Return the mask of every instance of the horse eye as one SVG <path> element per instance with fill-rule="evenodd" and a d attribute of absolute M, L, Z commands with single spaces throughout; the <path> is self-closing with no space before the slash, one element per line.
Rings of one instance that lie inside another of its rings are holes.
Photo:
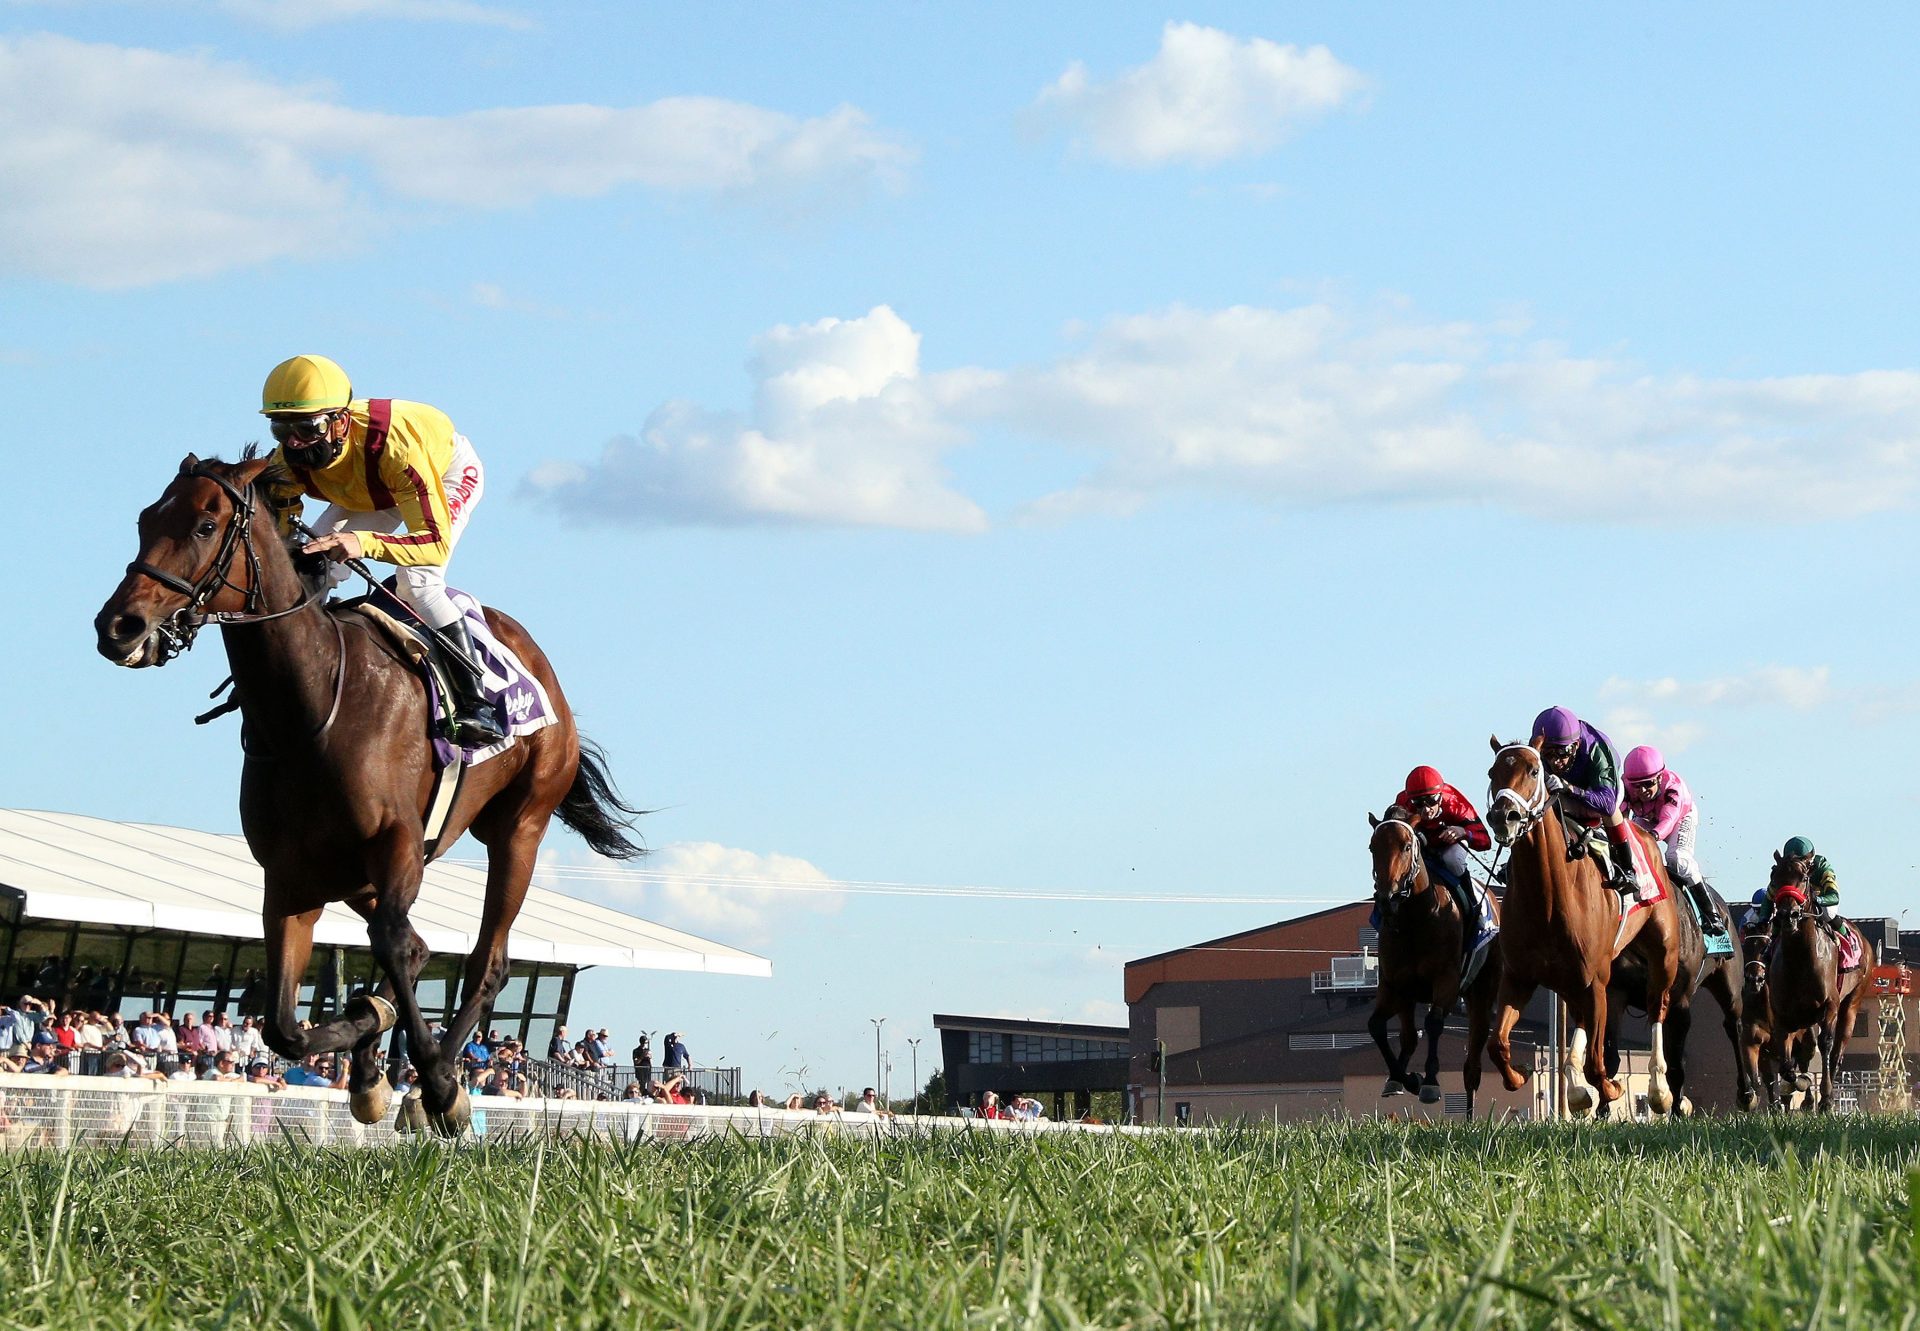
<path fill-rule="evenodd" d="M 196 534 L 201 537 L 209 537 L 213 535 L 215 531 L 215 524 L 210 520 L 203 520 L 198 526 L 196 530 Z"/>

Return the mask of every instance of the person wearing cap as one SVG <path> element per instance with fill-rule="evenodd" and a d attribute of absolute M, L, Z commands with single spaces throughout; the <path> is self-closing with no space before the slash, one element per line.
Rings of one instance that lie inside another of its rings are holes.
<path fill-rule="evenodd" d="M 1463 941 L 1469 956 L 1485 947 L 1496 933 L 1483 900 L 1484 888 L 1470 874 L 1469 849 L 1485 852 L 1492 847 L 1491 837 L 1473 804 L 1433 767 L 1422 765 L 1410 771 L 1394 805 L 1405 811 L 1421 839 L 1423 857 L 1430 874 L 1451 892 L 1468 926 Z"/>
<path fill-rule="evenodd" d="M 1796 835 L 1788 839 L 1779 853 L 1779 859 L 1791 865 L 1797 873 L 1805 876 L 1813 904 L 1822 923 L 1833 929 L 1837 929 L 1835 914 L 1839 902 L 1837 874 L 1829 860 L 1815 850 L 1814 844 L 1808 837 Z M 1747 917 L 1747 927 L 1752 927 L 1765 919 L 1772 909 L 1774 889 L 1770 886 L 1756 892 Z"/>
<path fill-rule="evenodd" d="M 1667 766 L 1660 751 L 1652 745 L 1641 745 L 1628 752 L 1623 767 L 1627 810 L 1630 818 L 1664 845 L 1667 873 L 1691 896 L 1704 929 L 1710 934 L 1724 933 L 1718 911 L 1714 909 L 1693 853 L 1698 823 L 1698 807 L 1687 783 Z"/>
<path fill-rule="evenodd" d="M 1565 707 L 1552 707 L 1536 716 L 1532 729 L 1533 742 L 1541 753 L 1549 791 L 1563 814 L 1585 826 L 1602 826 L 1605 830 L 1612 887 L 1626 895 L 1639 890 L 1631 856 L 1629 827 L 1624 813 L 1620 757 L 1610 738 Z"/>
<path fill-rule="evenodd" d="M 431 649 L 442 657 L 455 650 L 476 666 L 480 664 L 462 614 L 447 594 L 445 575 L 449 559 L 483 493 L 485 472 L 474 449 L 443 412 L 425 404 L 395 399 L 357 399 L 342 367 L 326 357 L 300 354 L 275 366 L 264 384 L 261 404 L 277 447 L 263 485 L 286 534 L 304 496 L 328 501 L 305 553 L 339 562 L 363 557 L 398 566 L 397 595 L 438 634 Z M 465 749 L 498 743 L 505 735 L 473 672 L 460 662 L 446 660 L 443 673 L 453 694 L 444 738 Z"/>
<path fill-rule="evenodd" d="M 686 1047 L 679 1037 L 677 1032 L 667 1032 L 664 1043 L 664 1068 L 668 1070 L 689 1068 L 691 1064 Z"/>

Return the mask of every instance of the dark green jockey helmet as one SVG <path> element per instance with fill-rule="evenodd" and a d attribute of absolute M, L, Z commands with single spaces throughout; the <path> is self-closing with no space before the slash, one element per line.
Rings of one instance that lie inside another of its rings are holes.
<path fill-rule="evenodd" d="M 1782 851 L 1782 856 L 1789 859 L 1807 857 L 1815 854 L 1815 848 L 1810 839 L 1803 836 L 1794 836 L 1787 841 Z"/>

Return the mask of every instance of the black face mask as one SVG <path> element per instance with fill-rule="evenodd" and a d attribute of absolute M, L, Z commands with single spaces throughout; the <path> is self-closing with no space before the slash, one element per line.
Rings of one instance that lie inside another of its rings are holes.
<path fill-rule="evenodd" d="M 322 469 L 332 464 L 340 455 L 344 448 L 344 440 L 333 440 L 324 438 L 310 444 L 300 445 L 289 443 L 281 445 L 282 454 L 294 465 L 310 470 Z"/>

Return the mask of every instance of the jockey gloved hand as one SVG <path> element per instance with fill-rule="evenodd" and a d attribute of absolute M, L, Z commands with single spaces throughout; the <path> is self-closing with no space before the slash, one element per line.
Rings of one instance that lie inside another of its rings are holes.
<path fill-rule="evenodd" d="M 1467 830 L 1459 826 L 1448 826 L 1437 833 L 1434 839 L 1436 844 L 1441 847 L 1449 847 L 1459 843 L 1467 837 Z"/>
<path fill-rule="evenodd" d="M 1546 777 L 1546 787 L 1549 794 L 1557 796 L 1571 789 L 1567 781 L 1563 778 L 1555 774 L 1549 773 Z"/>

